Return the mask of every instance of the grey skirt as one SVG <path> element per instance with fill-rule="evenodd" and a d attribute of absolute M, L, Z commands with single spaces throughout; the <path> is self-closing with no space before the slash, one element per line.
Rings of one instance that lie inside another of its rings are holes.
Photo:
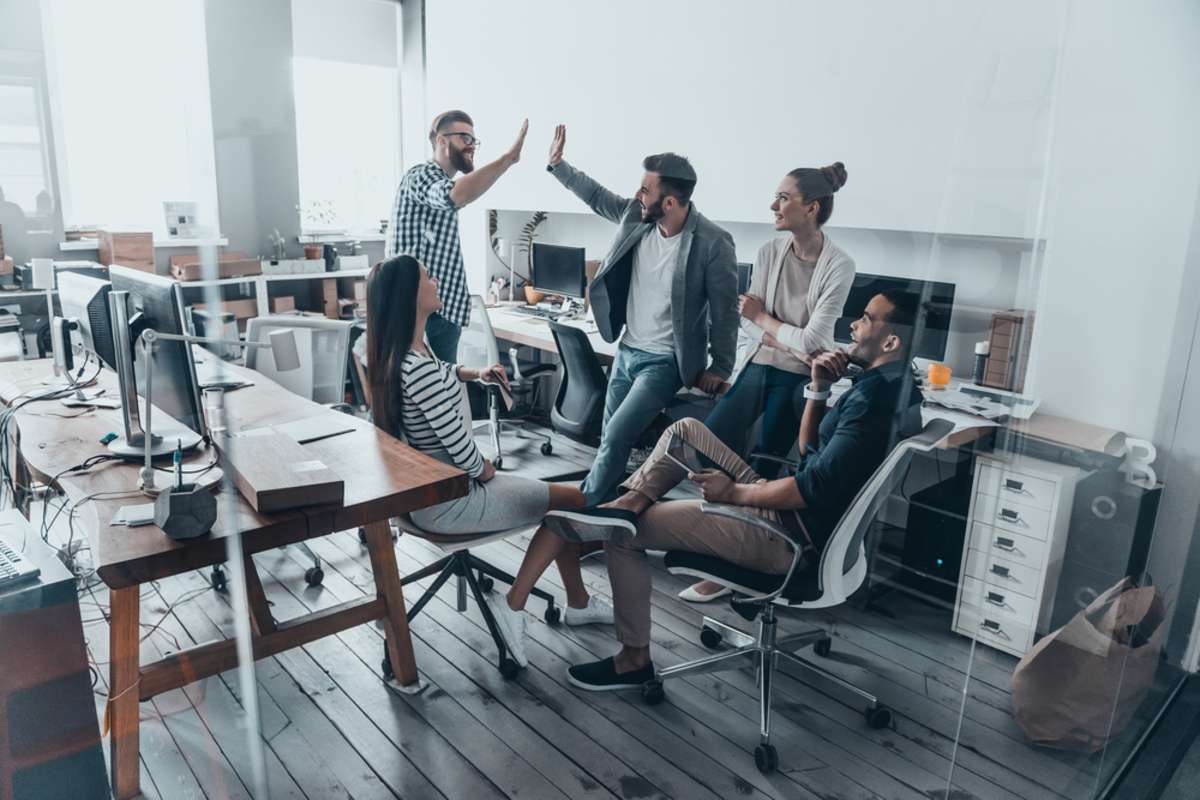
<path fill-rule="evenodd" d="M 451 534 L 471 534 L 491 532 L 538 524 L 547 514 L 549 503 L 549 486 L 544 481 L 498 473 L 486 484 L 472 478 L 469 493 L 463 497 L 411 512 L 410 517 L 417 526 L 432 533 Z"/>

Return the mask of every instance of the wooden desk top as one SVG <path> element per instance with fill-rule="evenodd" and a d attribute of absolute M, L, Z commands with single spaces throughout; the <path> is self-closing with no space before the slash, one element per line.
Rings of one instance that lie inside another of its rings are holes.
<path fill-rule="evenodd" d="M 132 585 L 225 561 L 225 537 L 240 529 L 246 553 L 254 553 L 376 521 L 464 495 L 469 487 L 464 473 L 420 453 L 362 420 L 336 412 L 288 392 L 259 373 L 230 365 L 231 371 L 247 373 L 254 385 L 225 393 L 225 408 L 230 430 L 238 431 L 327 414 L 338 414 L 338 419 L 355 430 L 303 446 L 345 480 L 345 498 L 342 506 L 316 506 L 267 515 L 257 514 L 239 495 L 235 520 L 225 519 L 219 502 L 217 521 L 209 535 L 186 542 L 173 541 L 154 525 L 131 527 L 109 524 L 120 506 L 151 502 L 137 490 L 138 464 L 109 461 L 84 474 L 60 477 L 56 482 L 76 507 L 76 526 L 88 535 L 97 572 L 112 589 Z M 121 410 L 100 409 L 88 411 L 67 408 L 57 401 L 41 401 L 25 405 L 15 416 L 22 457 L 38 480 L 45 481 L 92 456 L 109 452 L 98 440 L 107 433 L 122 431 Z M 52 368 L 50 360 L 0 363 L 0 400 L 7 404 L 20 394 L 47 390 Z M 206 466 L 215 456 L 212 448 L 187 453 L 184 469 Z M 119 396 L 114 372 L 103 370 L 98 381 L 110 396 Z"/>

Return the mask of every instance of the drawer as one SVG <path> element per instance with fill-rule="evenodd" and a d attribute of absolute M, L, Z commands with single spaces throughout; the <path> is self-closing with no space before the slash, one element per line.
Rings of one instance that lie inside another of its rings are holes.
<path fill-rule="evenodd" d="M 964 635 L 973 638 L 979 642 L 1020 656 L 1025 654 L 1033 644 L 1033 628 L 1005 617 L 965 606 L 960 606 L 955 630 Z"/>
<path fill-rule="evenodd" d="M 1048 511 L 1052 510 L 1056 493 L 1056 484 L 1052 481 L 1024 474 L 1000 464 L 984 461 L 980 466 L 977 492 Z"/>
<path fill-rule="evenodd" d="M 972 521 L 990 525 L 997 529 L 1015 533 L 1045 541 L 1049 536 L 1051 523 L 1049 511 L 991 495 L 979 494 L 975 499 Z"/>
<path fill-rule="evenodd" d="M 970 577 L 964 577 L 960 602 L 963 607 L 973 609 L 979 616 L 988 616 L 999 617 L 1032 629 L 1036 627 L 1038 609 L 1033 599 L 1018 593 L 1005 590 Z"/>
<path fill-rule="evenodd" d="M 1004 559 L 990 556 L 985 552 L 969 548 L 967 555 L 967 564 L 963 577 L 970 577 L 995 587 L 1003 593 L 1013 592 L 1035 599 L 1042 582 L 1042 571 Z"/>
<path fill-rule="evenodd" d="M 972 533 L 968 547 L 977 549 L 993 557 L 997 557 L 1041 571 L 1046 561 L 1047 542 L 1007 530 L 998 530 L 989 525 L 976 522 L 972 526 Z"/>

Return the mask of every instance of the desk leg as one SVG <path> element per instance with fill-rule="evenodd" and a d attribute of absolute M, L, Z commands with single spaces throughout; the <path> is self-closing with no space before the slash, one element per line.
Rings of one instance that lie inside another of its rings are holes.
<path fill-rule="evenodd" d="M 131 586 L 110 591 L 110 699 L 108 707 L 111 759 L 111 779 L 114 796 L 120 800 L 139 795 L 139 653 L 139 621 L 140 607 L 139 586 Z"/>
<path fill-rule="evenodd" d="M 403 686 L 415 685 L 418 677 L 408 625 L 406 609 L 399 576 L 389 524 L 387 519 L 365 525 L 366 542 L 372 566 L 377 592 L 387 605 L 386 638 L 387 653 L 397 682 Z"/>

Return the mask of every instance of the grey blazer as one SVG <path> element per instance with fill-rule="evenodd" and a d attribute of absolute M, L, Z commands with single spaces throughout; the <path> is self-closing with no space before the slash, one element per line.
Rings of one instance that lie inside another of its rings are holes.
<path fill-rule="evenodd" d="M 732 236 L 700 214 L 693 202 L 681 235 L 679 258 L 673 276 L 671 300 L 675 357 L 683 386 L 693 386 L 702 371 L 708 369 L 725 380 L 734 368 L 738 333 L 736 253 Z M 632 276 L 633 256 L 642 237 L 652 230 L 653 223 L 642 222 L 639 202 L 618 196 L 563 160 L 551 170 L 553 175 L 597 214 L 618 225 L 610 252 L 605 256 L 589 288 L 589 297 L 599 332 L 606 341 L 615 342 L 625 325 L 628 294 Z"/>

